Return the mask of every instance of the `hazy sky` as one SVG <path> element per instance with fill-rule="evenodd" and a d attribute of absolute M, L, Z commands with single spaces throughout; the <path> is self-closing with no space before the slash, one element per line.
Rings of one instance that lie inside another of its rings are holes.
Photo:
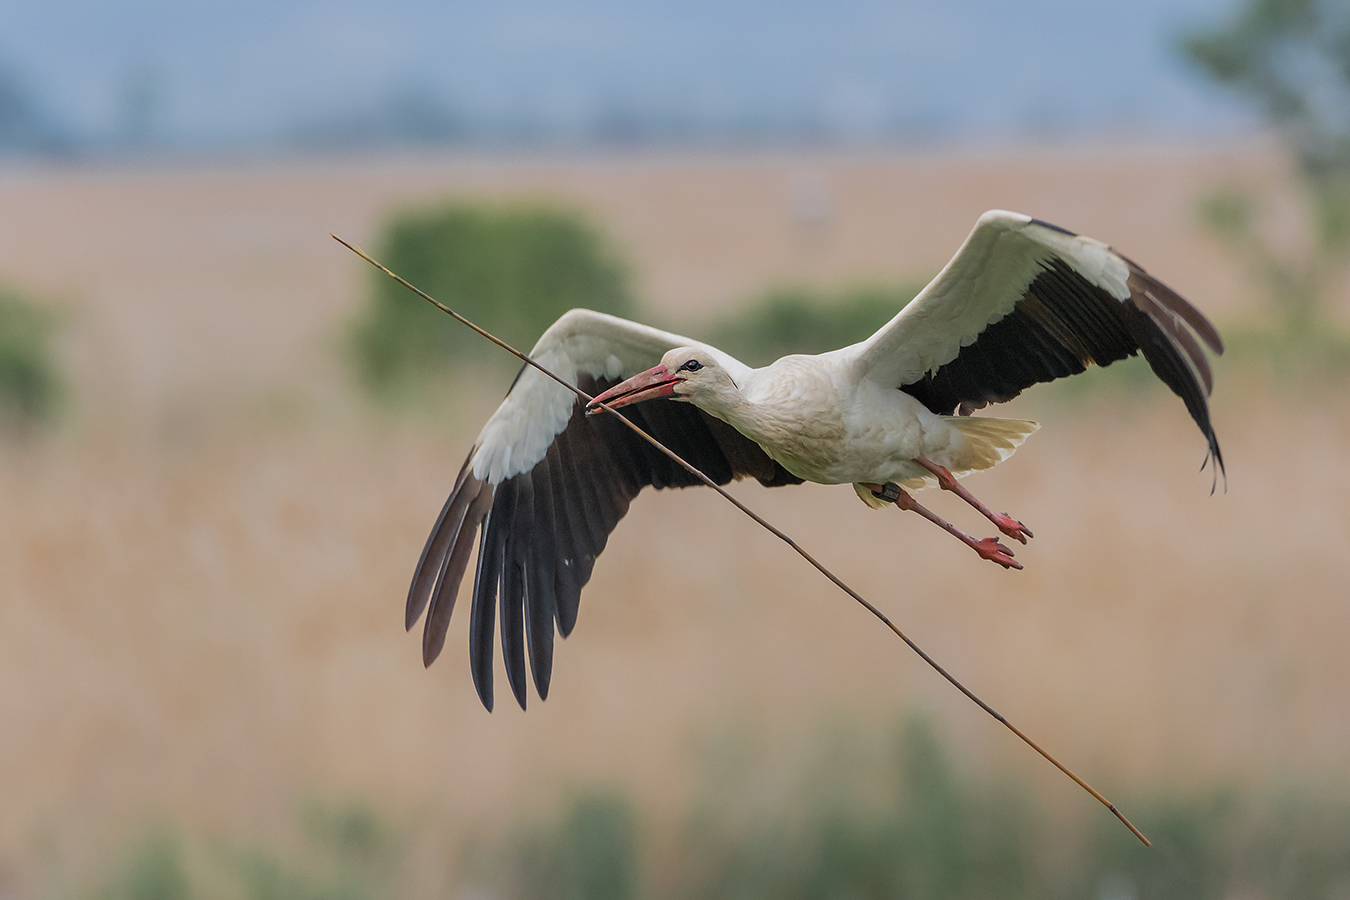
<path fill-rule="evenodd" d="M 113 133 L 138 95 L 149 105 L 157 133 L 180 140 L 248 139 L 359 110 L 372 110 L 399 93 L 440 98 L 469 117 L 530 119 L 565 130 L 616 111 L 719 124 L 814 118 L 837 132 L 867 134 L 882 130 L 949 135 L 996 136 L 1047 130 L 1075 134 L 1131 129 L 1152 135 L 1225 132 L 1241 125 L 1236 107 L 1179 63 L 1173 46 L 1180 30 L 1217 20 L 1235 5 L 1231 0 L 1133 0 L 1127 3 L 1074 0 L 953 0 L 938 3 L 780 0 L 645 2 L 634 0 L 527 0 L 474 4 L 433 0 L 383 0 L 379 3 L 236 0 L 0 0 L 0 64 L 17 73 L 57 119 L 86 134 Z"/>

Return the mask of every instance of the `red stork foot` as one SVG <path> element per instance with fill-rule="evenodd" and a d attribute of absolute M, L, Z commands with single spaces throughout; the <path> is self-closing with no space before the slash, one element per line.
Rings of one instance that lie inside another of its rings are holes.
<path fill-rule="evenodd" d="M 993 513 L 990 518 L 1003 534 L 1026 545 L 1028 539 L 1035 535 L 1019 521 L 1005 514 Z"/>
<path fill-rule="evenodd" d="M 993 561 L 1005 568 L 1011 568 L 1019 570 L 1023 569 L 1022 565 L 1014 560 L 1012 550 L 999 542 L 998 538 L 990 537 L 974 541 L 971 545 L 981 558 Z"/>

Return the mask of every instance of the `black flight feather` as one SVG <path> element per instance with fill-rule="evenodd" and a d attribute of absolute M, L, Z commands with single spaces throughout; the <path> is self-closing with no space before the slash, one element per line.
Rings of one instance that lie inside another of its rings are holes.
<path fill-rule="evenodd" d="M 1065 261 L 1053 257 L 1046 260 L 1010 312 L 989 325 L 951 361 L 900 387 L 936 414 L 949 415 L 1012 399 L 1031 385 L 1082 372 L 1089 364 L 1105 365 L 1141 352 L 1155 374 L 1181 398 L 1206 440 L 1219 474 L 1223 471 L 1222 457 L 1209 415 L 1207 397 L 1213 387 L 1210 365 L 1195 335 L 1216 353 L 1222 353 L 1222 343 L 1212 323 L 1181 297 L 1128 260 L 1130 297 L 1123 301 L 1089 281 Z"/>
<path fill-rule="evenodd" d="M 413 580 L 407 612 L 411 622 L 430 603 L 424 641 L 424 660 L 429 663 L 441 649 L 456 593 L 465 574 L 475 533 L 481 533 L 470 609 L 469 648 L 474 684 L 485 707 L 493 706 L 493 640 L 499 600 L 504 663 L 513 694 L 523 708 L 526 698 L 526 658 L 539 696 L 546 697 L 550 685 L 555 627 L 565 638 L 576 624 L 580 595 L 611 532 L 644 487 L 684 487 L 703 483 L 609 415 L 586 417 L 581 402 L 575 402 L 569 422 L 532 469 L 491 484 L 474 478 L 467 462 L 424 549 Z M 769 487 L 802 483 L 735 429 L 684 402 L 640 403 L 622 412 L 720 484 L 749 475 Z M 618 382 L 582 375 L 578 386 L 594 396 Z"/>

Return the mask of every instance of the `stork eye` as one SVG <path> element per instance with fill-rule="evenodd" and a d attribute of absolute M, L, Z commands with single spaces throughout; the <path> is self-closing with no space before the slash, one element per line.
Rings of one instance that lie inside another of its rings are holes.
<path fill-rule="evenodd" d="M 692 372 L 700 370 L 704 366 L 696 359 L 691 359 L 679 367 L 678 371 L 688 371 Z"/>

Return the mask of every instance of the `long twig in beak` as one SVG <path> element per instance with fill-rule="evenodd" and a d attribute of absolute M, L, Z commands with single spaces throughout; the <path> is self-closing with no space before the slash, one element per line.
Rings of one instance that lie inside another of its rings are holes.
<path fill-rule="evenodd" d="M 788 545 L 823 575 L 883 623 L 915 652 L 925 662 L 962 693 L 1086 791 L 1109 810 L 1147 847 L 1152 843 L 1108 799 L 1059 761 L 960 682 L 921 648 L 882 612 L 819 562 L 791 538 L 734 497 L 700 470 L 666 447 L 636 424 L 602 400 L 600 408 L 614 415 L 631 430 L 715 491 L 746 515 Z M 351 251 L 439 309 L 574 393 L 588 404 L 595 400 L 591 395 L 564 380 L 529 357 L 432 297 L 346 241 L 330 233 L 333 238 Z"/>

